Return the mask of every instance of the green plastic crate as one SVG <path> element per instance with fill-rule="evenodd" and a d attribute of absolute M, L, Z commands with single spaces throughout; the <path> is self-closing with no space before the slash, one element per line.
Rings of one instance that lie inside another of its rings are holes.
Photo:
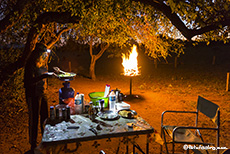
<path fill-rule="evenodd" d="M 89 93 L 90 101 L 94 102 L 93 103 L 93 105 L 97 106 L 100 104 L 96 101 L 100 101 L 98 100 L 102 99 L 104 100 L 104 106 L 105 108 L 108 107 L 108 97 L 104 97 L 104 92 L 91 92 L 93 93 Z"/>

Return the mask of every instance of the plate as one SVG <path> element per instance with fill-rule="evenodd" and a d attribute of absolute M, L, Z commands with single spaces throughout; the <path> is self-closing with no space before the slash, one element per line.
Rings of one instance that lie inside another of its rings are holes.
<path fill-rule="evenodd" d="M 119 110 L 118 113 L 121 117 L 129 119 L 134 119 L 136 117 L 137 113 L 136 111 L 128 109 L 121 109 L 123 110 Z"/>
<path fill-rule="evenodd" d="M 107 111 L 100 112 L 96 115 L 99 115 L 97 116 L 104 120 L 114 120 L 119 118 L 119 116 L 116 112 L 109 110 L 105 110 Z"/>
<path fill-rule="evenodd" d="M 76 73 L 68 73 L 68 72 L 64 74 L 57 74 L 57 76 L 60 80 L 65 81 L 69 81 L 74 79 L 72 78 L 76 76 Z"/>

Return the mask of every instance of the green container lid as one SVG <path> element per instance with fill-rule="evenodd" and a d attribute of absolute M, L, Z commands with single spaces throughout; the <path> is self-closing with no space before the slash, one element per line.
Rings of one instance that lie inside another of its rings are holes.
<path fill-rule="evenodd" d="M 96 101 L 100 101 L 98 100 L 102 99 L 104 100 L 104 107 L 108 107 L 108 97 L 104 97 L 104 92 L 91 92 L 93 93 L 89 93 L 90 101 L 94 102 L 93 103 L 93 105 L 97 106 L 100 104 Z"/>

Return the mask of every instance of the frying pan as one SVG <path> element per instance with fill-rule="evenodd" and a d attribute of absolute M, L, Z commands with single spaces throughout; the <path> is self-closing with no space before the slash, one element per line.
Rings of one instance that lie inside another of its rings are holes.
<path fill-rule="evenodd" d="M 57 77 L 62 81 L 69 81 L 73 80 L 73 79 L 76 75 L 76 73 L 66 72 L 65 73 L 59 74 L 57 74 Z"/>
<path fill-rule="evenodd" d="M 73 79 L 76 75 L 76 73 L 69 72 L 65 72 L 61 70 L 59 70 L 61 69 L 57 67 L 53 67 L 54 70 L 58 73 L 60 74 L 57 74 L 57 77 L 62 81 L 69 81 L 73 80 Z"/>

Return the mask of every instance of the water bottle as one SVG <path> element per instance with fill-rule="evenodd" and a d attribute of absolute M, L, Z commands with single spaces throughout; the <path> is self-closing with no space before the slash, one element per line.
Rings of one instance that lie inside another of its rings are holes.
<path fill-rule="evenodd" d="M 112 89 L 109 95 L 109 110 L 115 111 L 116 97 L 116 96 L 113 90 Z"/>
<path fill-rule="evenodd" d="M 78 91 L 75 97 L 75 106 L 76 104 L 75 109 L 77 110 L 75 110 L 77 114 L 81 114 L 83 111 L 83 104 L 82 106 L 84 99 L 84 94 L 79 94 L 79 93 Z"/>

